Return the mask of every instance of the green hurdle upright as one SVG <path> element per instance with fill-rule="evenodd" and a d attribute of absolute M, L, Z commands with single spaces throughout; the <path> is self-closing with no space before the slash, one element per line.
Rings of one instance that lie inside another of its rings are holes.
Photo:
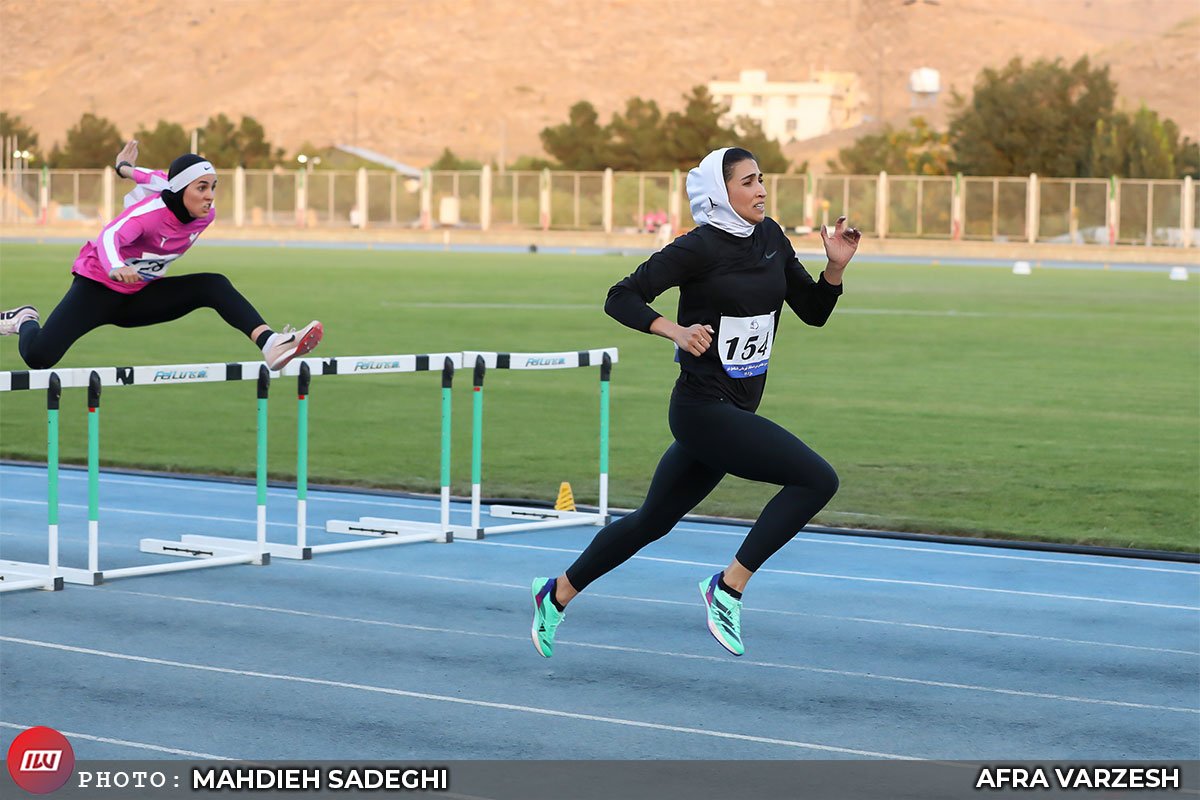
<path fill-rule="evenodd" d="M 61 590 L 65 584 L 58 562 L 58 528 L 59 410 L 62 388 L 59 374 L 52 372 L 47 377 L 46 387 L 47 427 L 47 465 L 48 479 L 47 498 L 48 502 L 47 521 L 47 563 L 43 563 L 0 560 L 0 592 L 28 589 Z"/>
<path fill-rule="evenodd" d="M 15 561 L 0 561 L 0 592 L 28 589 L 59 590 L 63 589 L 63 577 L 59 574 L 58 557 L 58 481 L 59 453 L 59 408 L 62 388 L 59 376 L 52 372 L 47 379 L 47 467 L 48 473 L 47 564 Z"/>
<path fill-rule="evenodd" d="M 608 474 L 610 403 L 610 393 L 609 386 L 611 378 L 612 364 L 612 356 L 606 351 L 603 355 L 600 373 L 600 442 L 599 467 L 600 471 L 599 480 L 599 514 L 602 519 L 599 524 L 606 525 L 611 521 L 611 516 L 608 512 Z"/>
<path fill-rule="evenodd" d="M 92 370 L 89 377 L 87 405 L 88 409 L 87 429 L 88 443 L 88 569 L 94 574 L 99 572 L 99 516 L 98 512 L 99 482 L 99 409 L 102 386 L 99 374 Z"/>
<path fill-rule="evenodd" d="M 99 585 L 102 581 L 102 574 L 99 567 L 99 440 L 100 433 L 99 415 L 102 384 L 101 377 L 94 369 L 88 374 L 87 395 L 87 456 L 88 478 L 87 482 L 88 498 L 88 565 L 86 569 L 61 568 L 64 579 L 70 583 L 86 585 Z"/>

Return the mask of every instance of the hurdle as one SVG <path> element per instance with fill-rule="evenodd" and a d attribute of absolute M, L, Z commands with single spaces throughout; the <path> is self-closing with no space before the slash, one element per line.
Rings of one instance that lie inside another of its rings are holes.
<path fill-rule="evenodd" d="M 259 397 L 259 541 L 265 540 L 266 419 L 266 394 L 271 375 L 262 362 L 225 362 L 219 363 L 86 368 L 0 372 L 0 392 L 47 388 L 53 383 L 60 388 L 88 388 L 88 569 L 65 568 L 57 564 L 57 399 L 50 433 L 54 438 L 54 457 L 48 468 L 51 491 L 50 513 L 55 521 L 52 525 L 51 563 L 37 566 L 42 570 L 52 569 L 69 584 L 98 585 L 107 579 L 172 572 L 238 564 L 268 564 L 270 555 L 259 547 L 188 545 L 166 540 L 141 539 L 138 547 L 142 552 L 186 558 L 191 560 L 101 570 L 99 563 L 99 408 L 102 386 L 169 385 L 191 383 L 257 380 Z"/>
<path fill-rule="evenodd" d="M 450 521 L 451 391 L 455 369 L 462 364 L 462 353 L 441 353 L 435 354 L 331 358 L 320 362 L 322 374 L 372 374 L 433 371 L 441 364 L 441 434 L 439 523 L 427 523 L 381 517 L 361 517 L 357 520 L 327 520 L 325 532 L 361 537 L 354 541 L 340 542 L 311 546 L 312 552 L 336 552 L 422 542 L 453 542 L 454 534 Z M 298 418 L 297 536 L 302 538 L 305 532 L 307 463 L 307 364 L 302 369 L 298 390 L 299 401 L 302 405 Z"/>
<path fill-rule="evenodd" d="M 194 552 L 231 552 L 303 560 L 309 560 L 316 554 L 421 542 L 449 542 L 454 538 L 449 525 L 450 391 L 455 365 L 461 361 L 461 353 L 354 356 L 294 359 L 279 375 L 297 377 L 297 467 L 295 544 L 268 541 L 265 534 L 266 456 L 266 385 L 260 382 L 259 471 L 258 475 L 259 521 L 257 541 L 232 538 L 186 534 L 177 542 L 153 541 L 154 546 L 169 554 L 188 555 Z M 359 537 L 352 541 L 311 544 L 307 542 L 308 490 L 308 414 L 314 369 L 317 376 L 390 374 L 433 371 L 440 362 L 443 374 L 442 469 L 441 523 L 426 523 L 364 516 L 358 520 L 328 520 L 325 526 L 325 532 Z"/>
<path fill-rule="evenodd" d="M 455 534 L 463 538 L 483 539 L 485 535 L 588 525 L 603 526 L 612 520 L 608 510 L 609 388 L 612 364 L 619 360 L 616 347 L 591 350 L 547 353 L 506 353 L 467 351 L 463 353 L 463 363 L 473 365 L 472 490 L 471 501 L 471 518 L 469 528 L 455 528 Z M 489 507 L 491 517 L 525 520 L 521 522 L 487 526 L 481 524 L 483 418 L 483 387 L 487 369 L 529 370 L 540 371 L 598 366 L 600 374 L 599 481 L 599 507 L 597 512 L 564 511 L 548 508 L 497 504 Z"/>
<path fill-rule="evenodd" d="M 177 541 L 157 539 L 142 539 L 139 547 L 143 552 L 200 559 L 203 563 L 166 565 L 175 569 L 182 569 L 240 563 L 268 564 L 272 554 L 284 551 L 294 558 L 307 558 L 311 555 L 301 549 L 280 545 L 269 545 L 266 536 L 268 405 L 271 374 L 265 364 L 259 363 L 256 379 L 257 411 L 256 436 L 256 539 L 252 540 L 185 534 Z M 119 577 L 165 571 L 163 566 L 125 568 L 106 572 L 106 576 Z"/>
<path fill-rule="evenodd" d="M 47 393 L 47 446 L 48 496 L 47 564 L 6 560 L 0 562 L 0 592 L 34 589 L 55 591 L 63 589 L 64 581 L 58 562 L 58 460 L 59 456 L 58 419 L 61 394 L 61 381 L 58 375 L 52 372 L 45 376 L 45 386 Z M 4 389 L 12 389 L 11 376 L 3 374 Z"/>

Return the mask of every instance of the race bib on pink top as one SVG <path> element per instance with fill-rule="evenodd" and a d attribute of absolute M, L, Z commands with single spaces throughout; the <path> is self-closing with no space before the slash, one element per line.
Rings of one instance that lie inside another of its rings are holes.
<path fill-rule="evenodd" d="M 74 262 L 72 272 L 105 285 L 117 292 L 131 294 L 141 290 L 151 281 L 165 276 L 173 262 L 185 253 L 215 217 L 215 208 L 205 217 L 182 224 L 157 193 L 128 207 L 104 228 L 96 239 L 85 244 Z M 110 271 L 122 266 L 130 266 L 137 269 L 143 280 L 137 283 L 124 283 L 112 280 L 109 276 Z"/>

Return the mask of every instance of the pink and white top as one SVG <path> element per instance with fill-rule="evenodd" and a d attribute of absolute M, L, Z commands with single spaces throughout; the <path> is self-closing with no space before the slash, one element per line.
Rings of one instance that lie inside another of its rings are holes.
<path fill-rule="evenodd" d="M 215 205 L 205 217 L 183 224 L 165 204 L 159 194 L 170 186 L 166 173 L 133 167 L 130 174 L 138 186 L 125 197 L 126 209 L 105 226 L 98 237 L 83 246 L 72 267 L 73 273 L 98 282 L 117 292 L 131 294 L 145 288 L 149 282 L 165 275 L 171 262 L 183 255 L 215 218 Z M 122 266 L 136 267 L 143 280 L 136 283 L 124 283 L 112 280 L 109 271 Z M 206 164 L 208 174 L 212 173 L 212 167 Z"/>

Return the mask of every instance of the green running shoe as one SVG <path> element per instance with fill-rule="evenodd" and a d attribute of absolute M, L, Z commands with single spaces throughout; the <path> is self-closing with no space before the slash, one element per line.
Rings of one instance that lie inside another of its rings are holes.
<path fill-rule="evenodd" d="M 707 609 L 707 625 L 712 636 L 726 649 L 735 656 L 742 656 L 744 652 L 740 629 L 740 618 L 742 607 L 742 601 L 734 598 L 719 587 L 718 583 L 721 573 L 717 573 L 710 578 L 699 581 L 699 587 Z"/>
<path fill-rule="evenodd" d="M 531 589 L 533 598 L 534 610 L 532 629 L 532 639 L 537 652 L 546 659 L 552 657 L 556 629 L 565 617 L 565 613 L 558 610 L 552 601 L 550 593 L 554 590 L 556 580 L 539 576 L 533 580 Z"/>

